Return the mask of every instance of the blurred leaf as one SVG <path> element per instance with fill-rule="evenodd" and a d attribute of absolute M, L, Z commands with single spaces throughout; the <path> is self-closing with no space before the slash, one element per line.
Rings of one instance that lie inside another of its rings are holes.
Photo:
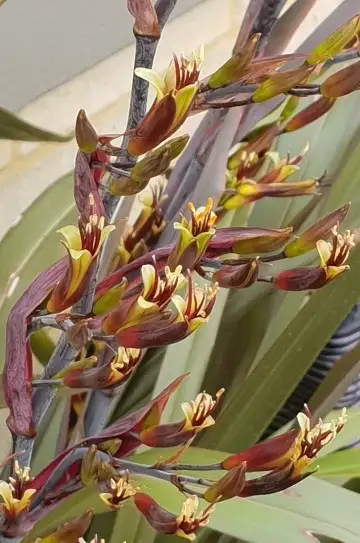
<path fill-rule="evenodd" d="M 207 443 L 211 440 L 217 447 L 233 451 L 248 447 L 258 440 L 278 410 L 290 395 L 302 377 L 310 367 L 313 361 L 341 322 L 353 306 L 354 301 L 360 297 L 360 284 L 357 280 L 360 269 L 360 245 L 353 250 L 350 271 L 332 284 L 312 294 L 310 299 L 266 353 L 241 389 L 237 388 L 236 380 L 233 385 L 234 392 L 228 396 L 215 428 L 208 431 Z M 232 346 L 237 349 L 236 343 Z"/>
<path fill-rule="evenodd" d="M 270 56 L 282 53 L 285 49 L 297 30 L 304 20 L 316 2 L 316 0 L 295 0 L 280 18 L 276 22 L 266 44 L 265 53 L 266 56 Z"/>
<path fill-rule="evenodd" d="M 15 226 L 11 228 L 0 243 L 0 257 L 2 264 L 0 268 L 0 287 L 7 286 L 0 309 L 0 352 L 4 353 L 4 333 L 8 313 L 14 302 L 35 277 L 64 254 L 64 250 L 55 231 L 59 228 L 76 221 L 76 214 L 72 198 L 73 186 L 72 173 L 61 178 L 44 192 L 24 213 Z M 3 363 L 3 355 L 0 359 L 0 370 Z"/>
<path fill-rule="evenodd" d="M 44 130 L 23 120 L 16 115 L 0 107 L 0 139 L 5 139 L 21 141 L 42 142 L 65 142 L 69 141 L 73 138 L 73 134 L 63 135 Z"/>
<path fill-rule="evenodd" d="M 49 360 L 55 348 L 55 344 L 44 329 L 42 329 L 37 331 L 30 336 L 30 343 L 33 354 L 41 364 L 45 365 Z"/>
<path fill-rule="evenodd" d="M 319 466 L 319 470 L 315 476 L 328 478 L 329 477 L 360 477 L 360 449 L 350 449 L 345 451 L 335 452 L 324 456 L 315 462 Z"/>

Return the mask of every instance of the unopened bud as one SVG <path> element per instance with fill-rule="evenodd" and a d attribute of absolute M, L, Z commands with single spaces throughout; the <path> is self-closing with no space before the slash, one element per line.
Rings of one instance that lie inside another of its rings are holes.
<path fill-rule="evenodd" d="M 242 464 L 231 469 L 225 476 L 221 478 L 205 491 L 203 498 L 210 503 L 214 503 L 230 499 L 234 497 L 239 496 L 245 485 L 246 479 L 246 462 L 243 462 Z"/>
<path fill-rule="evenodd" d="M 78 114 L 76 121 L 75 133 L 76 139 L 78 145 L 80 150 L 85 153 L 89 154 L 95 151 L 97 147 L 98 143 L 98 136 L 94 128 L 90 122 L 86 115 L 85 110 L 81 109 Z"/>

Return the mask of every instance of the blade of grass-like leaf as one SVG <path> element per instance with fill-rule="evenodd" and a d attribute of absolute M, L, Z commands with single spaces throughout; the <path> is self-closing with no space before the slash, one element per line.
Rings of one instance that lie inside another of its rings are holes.
<path fill-rule="evenodd" d="M 16 115 L 0 107 L 0 139 L 5 139 L 21 141 L 41 142 L 65 142 L 70 141 L 73 137 L 73 133 L 67 135 L 63 135 L 42 129 L 23 120 Z"/>
<path fill-rule="evenodd" d="M 316 475 L 321 478 L 336 477 L 360 477 L 360 449 L 350 449 L 343 451 L 335 452 L 322 457 L 316 462 L 319 467 L 319 469 Z"/>
<path fill-rule="evenodd" d="M 238 390 L 235 381 L 233 387 L 234 392 L 225 401 L 225 405 L 219 417 L 215 430 L 209 429 L 204 443 L 215 445 L 220 448 L 236 451 L 251 445 L 258 440 L 280 407 L 290 395 L 299 381 L 309 368 L 315 358 L 331 335 L 353 306 L 354 301 L 360 297 L 360 284 L 357 279 L 360 269 L 360 245 L 354 249 L 351 259 L 351 268 L 348 273 L 330 285 L 312 294 L 310 299 L 259 362 L 255 370 L 246 381 L 245 386 Z"/>
<path fill-rule="evenodd" d="M 360 372 L 360 343 L 357 346 L 337 360 L 310 400 L 309 407 L 315 418 L 323 417 L 333 408 Z"/>
<path fill-rule="evenodd" d="M 285 12 L 278 20 L 274 26 L 265 48 L 265 55 L 270 56 L 283 53 L 291 39 L 317 1 L 318 0 L 296 0 Z"/>

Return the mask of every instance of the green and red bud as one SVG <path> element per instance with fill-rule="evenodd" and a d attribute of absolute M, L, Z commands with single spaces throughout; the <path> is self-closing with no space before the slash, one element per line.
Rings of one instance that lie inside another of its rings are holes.
<path fill-rule="evenodd" d="M 335 99 L 344 96 L 360 89 L 360 60 L 336 72 L 326 79 L 320 86 L 320 92 L 326 97 L 330 99 Z"/>
<path fill-rule="evenodd" d="M 239 465 L 229 470 L 227 474 L 218 480 L 204 492 L 203 498 L 210 503 L 216 503 L 236 497 L 241 495 L 246 483 L 246 462 L 244 462 Z"/>
<path fill-rule="evenodd" d="M 284 132 L 292 132 L 301 128 L 315 121 L 328 112 L 332 108 L 335 103 L 335 99 L 322 96 L 314 101 L 308 106 L 295 115 L 294 117 L 287 122 L 283 129 Z"/>
<path fill-rule="evenodd" d="M 337 29 L 329 36 L 315 47 L 307 57 L 305 62 L 309 65 L 313 65 L 320 64 L 328 60 L 333 58 L 344 50 L 348 43 L 352 41 L 355 37 L 359 35 L 360 23 L 360 15 L 356 15 L 343 25 Z"/>
<path fill-rule="evenodd" d="M 328 239 L 332 232 L 333 227 L 342 222 L 347 215 L 350 207 L 349 203 L 340 207 L 314 223 L 296 238 L 287 245 L 284 250 L 284 255 L 287 257 L 296 257 L 312 250 L 316 248 L 316 243 L 322 239 Z"/>
<path fill-rule="evenodd" d="M 265 197 L 273 197 L 278 198 L 299 196 L 317 193 L 317 182 L 314 178 L 308 180 L 304 180 L 292 182 L 284 183 L 279 182 L 266 184 L 257 183 L 251 180 L 244 180 L 236 187 L 236 194 L 226 199 L 223 205 L 225 209 L 230 210 L 235 209 L 254 202 Z"/>
<path fill-rule="evenodd" d="M 274 74 L 269 78 L 262 82 L 252 95 L 253 102 L 262 102 L 270 99 L 280 94 L 288 92 L 293 87 L 303 82 L 305 82 L 313 70 L 312 66 L 303 65 L 298 68 L 280 72 Z"/>
<path fill-rule="evenodd" d="M 131 177 L 120 176 L 111 180 L 107 188 L 108 192 L 116 196 L 131 195 L 137 194 L 144 189 L 152 178 L 164 173 L 169 168 L 171 161 L 178 157 L 185 147 L 189 139 L 189 135 L 184 135 L 172 139 L 156 149 L 147 153 L 144 157 L 133 166 L 129 172 Z"/>
<path fill-rule="evenodd" d="M 93 153 L 97 149 L 99 138 L 99 136 L 86 115 L 85 110 L 81 109 L 78 114 L 76 121 L 75 130 L 75 135 L 77 143 L 79 148 L 83 153 L 88 154 Z"/>
<path fill-rule="evenodd" d="M 235 289 L 247 288 L 255 283 L 259 274 L 259 258 L 249 260 L 246 264 L 230 265 L 221 265 L 219 269 L 213 274 L 212 279 L 217 282 L 220 287 L 227 288 L 237 288 Z"/>
<path fill-rule="evenodd" d="M 239 255 L 257 255 L 263 253 L 275 252 L 282 248 L 291 238 L 292 234 L 292 227 L 288 227 L 283 229 L 275 229 L 243 227 L 232 227 L 228 228 L 218 229 L 210 242 L 206 251 L 206 256 L 214 258 L 230 253 L 235 253 Z"/>
<path fill-rule="evenodd" d="M 210 76 L 207 84 L 210 89 L 215 89 L 227 85 L 240 79 L 244 76 L 255 54 L 256 50 L 261 34 L 255 34 L 252 38 L 251 37 L 239 52 L 235 52 L 232 57 L 228 60 Z"/>

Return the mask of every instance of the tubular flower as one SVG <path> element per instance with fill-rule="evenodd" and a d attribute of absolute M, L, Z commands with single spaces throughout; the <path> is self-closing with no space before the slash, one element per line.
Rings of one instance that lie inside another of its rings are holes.
<path fill-rule="evenodd" d="M 151 347 L 168 345 L 180 341 L 192 333 L 208 321 L 212 309 L 214 305 L 218 287 L 216 283 L 212 286 L 205 285 L 204 288 L 194 287 L 189 276 L 187 295 L 185 300 L 179 295 L 172 296 L 172 300 L 177 310 L 176 315 L 159 312 L 154 318 L 139 324 L 119 330 L 116 334 L 116 339 L 119 344 L 128 347 L 146 348 Z"/>
<path fill-rule="evenodd" d="M 198 91 L 198 78 L 203 59 L 203 48 L 193 53 L 189 60 L 182 55 L 179 59 L 175 56 L 164 78 L 161 78 L 155 71 L 142 68 L 138 68 L 134 73 L 149 82 L 156 88 L 156 99 L 143 120 L 136 128 L 131 136 L 127 149 L 130 154 L 137 156 L 152 149 L 175 132 L 185 120 L 189 113 L 194 99 Z"/>
<path fill-rule="evenodd" d="M 135 369 L 141 358 L 141 350 L 137 349 L 127 349 L 123 347 L 119 347 L 116 356 L 109 361 L 109 363 L 98 366 L 83 368 L 78 367 L 73 370 L 70 365 L 63 379 L 63 384 L 68 387 L 73 388 L 105 389 L 115 387 L 124 382 L 128 379 Z"/>
<path fill-rule="evenodd" d="M 264 184 L 258 183 L 250 179 L 245 179 L 240 182 L 236 189 L 236 194 L 230 196 L 223 204 L 224 208 L 227 210 L 235 209 L 254 202 L 264 197 L 291 197 L 311 194 L 315 194 L 317 189 L 317 181 L 313 179 L 291 182 L 286 183 L 278 182 Z"/>
<path fill-rule="evenodd" d="M 129 481 L 129 473 L 125 473 L 121 476 L 116 478 L 111 478 L 107 484 L 106 482 L 106 492 L 100 493 L 100 497 L 107 505 L 111 509 L 116 510 L 120 508 L 120 504 L 124 501 L 136 495 L 137 490 Z"/>
<path fill-rule="evenodd" d="M 261 134 L 238 149 L 229 159 L 226 186 L 226 191 L 220 201 L 220 207 L 229 210 L 247 205 L 263 197 L 281 197 L 294 196 L 315 193 L 317 186 L 316 180 L 305 180 L 289 183 L 283 182 L 298 170 L 298 163 L 302 160 L 308 149 L 308 145 L 302 150 L 300 154 L 292 158 L 288 156 L 281 159 L 279 153 L 268 151 L 269 137 L 274 137 L 270 127 Z M 271 159 L 272 165 L 265 174 L 255 179 L 266 159 Z"/>
<path fill-rule="evenodd" d="M 212 287 L 206 284 L 203 288 L 196 287 L 194 288 L 191 278 L 189 278 L 188 285 L 187 296 L 185 300 L 180 296 L 178 295 L 173 296 L 172 300 L 178 312 L 176 322 L 186 323 L 188 336 L 209 320 L 210 314 L 215 303 L 218 286 L 215 282 Z"/>
<path fill-rule="evenodd" d="M 173 272 L 168 266 L 165 267 L 164 272 L 161 276 L 156 266 L 156 261 L 154 260 L 155 265 L 147 264 L 142 266 L 141 271 L 143 286 L 141 294 L 130 297 L 122 303 L 104 319 L 102 327 L 105 332 L 110 334 L 146 321 L 158 314 L 168 305 L 171 300 L 174 293 L 184 280 L 181 270 L 181 266 L 177 266 Z"/>
<path fill-rule="evenodd" d="M 258 444 L 245 451 L 228 457 L 221 463 L 224 469 L 229 470 L 246 462 L 248 472 L 259 471 L 271 471 L 275 470 L 277 475 L 281 474 L 283 470 L 287 471 L 286 479 L 289 483 L 294 484 L 293 480 L 304 475 L 304 471 L 316 458 L 321 449 L 336 437 L 343 428 L 347 420 L 346 409 L 344 409 L 338 418 L 325 423 L 320 419 L 315 426 L 311 426 L 311 415 L 306 407 L 305 411 L 297 415 L 299 430 L 292 430 Z M 248 490 L 256 478 L 246 482 Z"/>
<path fill-rule="evenodd" d="M 146 494 L 141 493 L 137 493 L 134 498 L 134 502 L 137 508 L 144 516 L 151 526 L 159 533 L 170 535 L 177 535 L 187 539 L 194 540 L 196 531 L 200 528 L 206 526 L 209 521 L 209 517 L 214 510 L 214 506 L 210 505 L 198 513 L 199 501 L 196 496 L 189 496 L 183 504 L 180 515 L 177 516 L 163 508 L 151 497 Z"/>
<path fill-rule="evenodd" d="M 0 481 L 0 494 L 2 497 L 4 503 L 0 504 L 0 512 L 2 511 L 7 517 L 13 519 L 28 509 L 32 496 L 36 491 L 35 489 L 29 488 L 30 476 L 30 468 L 28 467 L 21 469 L 17 460 L 14 463 L 14 476 L 9 478 L 10 482 Z"/>
<path fill-rule="evenodd" d="M 58 232 L 62 234 L 64 238 L 63 244 L 68 252 L 69 264 L 66 272 L 63 277 L 55 287 L 51 294 L 47 304 L 47 308 L 49 312 L 53 313 L 62 311 L 70 306 L 79 300 L 85 289 L 87 277 L 104 241 L 110 233 L 115 227 L 112 225 L 105 226 L 105 218 L 92 214 L 87 221 L 83 216 L 79 220 L 77 229 L 74 225 L 62 228 Z M 89 199 L 93 202 L 93 197 Z"/>
<path fill-rule="evenodd" d="M 18 491 L 18 479 L 11 479 L 10 484 L 4 481 L 0 481 L 0 495 L 4 501 L 0 505 L 0 512 L 10 519 L 14 519 L 22 513 L 27 510 L 31 502 L 31 498 L 36 491 L 35 489 L 29 489 Z M 28 474 L 29 468 L 25 468 Z M 12 481 L 16 482 L 14 487 L 14 485 Z"/>
<path fill-rule="evenodd" d="M 342 236 L 338 231 L 338 225 L 332 229 L 332 238 L 331 243 L 320 239 L 316 244 L 316 246 L 320 259 L 320 266 L 312 268 L 299 268 L 291 270 L 287 270 L 279 273 L 273 278 L 273 282 L 276 287 L 283 290 L 298 291 L 320 288 L 340 275 L 350 268 L 346 263 L 348 259 L 351 249 L 355 244 L 354 239 L 354 235 L 347 231 Z"/>
<path fill-rule="evenodd" d="M 181 408 L 185 416 L 184 420 L 178 423 L 160 425 L 151 427 L 144 430 L 140 435 L 141 442 L 151 447 L 170 447 L 178 445 L 190 444 L 198 432 L 216 423 L 212 415 L 219 404 L 220 398 L 224 392 L 224 389 L 220 389 L 216 394 L 215 399 L 209 394 L 203 392 L 197 395 L 195 399 L 189 402 L 182 403 Z M 185 450 L 181 448 L 180 453 Z M 168 459 L 165 463 L 170 463 Z M 176 454 L 176 458 L 180 455 Z"/>
<path fill-rule="evenodd" d="M 197 82 L 204 59 L 204 47 L 202 46 L 198 49 L 193 51 L 189 58 L 185 57 L 182 52 L 179 59 L 175 54 L 170 64 L 164 77 L 159 76 L 154 70 L 145 68 L 136 68 L 135 74 L 153 85 L 156 91 L 156 100 L 160 101 L 164 96 L 172 91 L 179 91 L 187 86 Z"/>
<path fill-rule="evenodd" d="M 182 216 L 180 223 L 174 222 L 174 228 L 179 231 L 179 239 L 169 257 L 168 264 L 172 270 L 178 265 L 181 264 L 184 270 L 188 269 L 193 270 L 202 258 L 211 239 L 215 233 L 214 225 L 217 219 L 216 214 L 212 211 L 213 201 L 210 197 L 207 202 L 206 206 L 202 206 L 196 209 L 192 203 L 187 204 L 191 215 L 189 220 Z"/>
<path fill-rule="evenodd" d="M 217 392 L 214 400 L 210 394 L 203 392 L 196 396 L 195 400 L 181 404 L 181 407 L 184 413 L 185 417 L 184 429 L 203 429 L 216 423 L 212 416 L 219 403 L 220 398 L 226 389 L 221 389 Z"/>

